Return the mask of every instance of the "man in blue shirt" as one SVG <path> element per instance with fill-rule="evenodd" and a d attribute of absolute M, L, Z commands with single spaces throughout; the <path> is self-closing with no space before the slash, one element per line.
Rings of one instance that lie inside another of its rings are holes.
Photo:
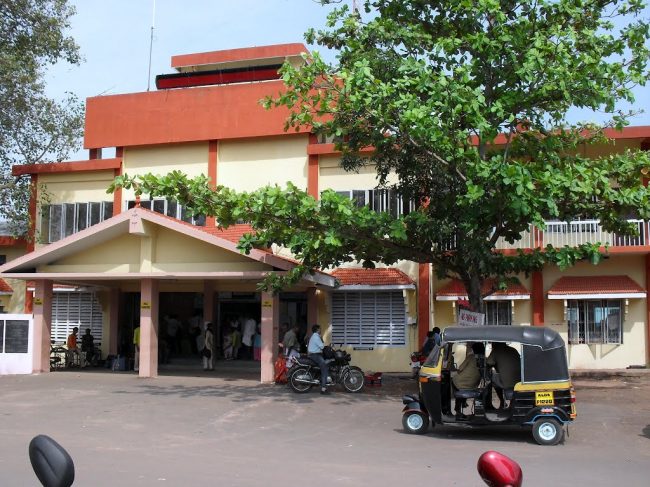
<path fill-rule="evenodd" d="M 321 372 L 321 394 L 329 394 L 326 387 L 328 374 L 328 365 L 323 356 L 324 343 L 320 335 L 320 325 L 312 325 L 312 334 L 308 346 L 308 357 L 316 363 L 318 364 Z"/>

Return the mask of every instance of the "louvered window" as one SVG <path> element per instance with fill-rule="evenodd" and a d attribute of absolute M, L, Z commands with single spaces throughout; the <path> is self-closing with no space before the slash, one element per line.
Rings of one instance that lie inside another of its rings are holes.
<path fill-rule="evenodd" d="M 104 201 L 106 202 L 69 203 L 45 205 L 42 210 L 41 231 L 41 240 L 46 243 L 52 243 L 78 232 L 107 219 L 111 217 L 113 212 L 113 201 Z"/>
<path fill-rule="evenodd" d="M 80 340 L 86 328 L 90 328 L 96 345 L 102 341 L 102 313 L 101 306 L 95 294 L 86 292 L 56 292 L 53 294 L 52 307 L 52 324 L 51 339 L 58 343 L 65 343 L 68 335 L 70 334 L 75 326 L 79 328 L 78 336 Z"/>
<path fill-rule="evenodd" d="M 377 346 L 381 345 L 396 346 L 405 346 L 406 311 L 402 291 L 356 292 L 333 292 L 332 299 L 332 343 L 356 346 Z"/>
<path fill-rule="evenodd" d="M 143 200 L 140 202 L 140 206 L 149 210 L 190 223 L 197 226 L 205 226 L 206 222 L 206 219 L 204 215 L 195 215 L 187 209 L 183 207 L 174 200 L 158 199 L 151 200 Z M 128 210 L 136 206 L 136 200 L 130 200 L 126 202 Z"/>

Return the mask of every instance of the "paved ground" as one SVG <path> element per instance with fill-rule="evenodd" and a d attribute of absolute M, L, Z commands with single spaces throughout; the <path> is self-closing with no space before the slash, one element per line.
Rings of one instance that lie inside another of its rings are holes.
<path fill-rule="evenodd" d="M 75 460 L 78 486 L 150 485 L 185 486 L 263 486 L 296 485 L 323 486 L 482 485 L 475 471 L 476 459 L 485 450 L 496 449 L 518 460 L 524 469 L 525 486 L 587 485 L 592 486 L 648 486 L 650 474 L 650 377 L 621 377 L 605 380 L 577 379 L 579 417 L 565 443 L 552 448 L 535 445 L 529 432 L 517 428 L 469 430 L 456 427 L 437 427 L 425 436 L 410 436 L 401 431 L 401 392 L 414 390 L 415 383 L 397 376 L 385 377 L 383 386 L 352 395 L 337 389 L 330 397 L 312 393 L 296 395 L 283 386 L 264 386 L 257 384 L 258 371 L 242 365 L 220 364 L 214 376 L 184 368 L 168 369 L 165 376 L 154 379 L 140 379 L 131 373 L 114 373 L 97 370 L 52 373 L 39 376 L 1 376 L 0 443 L 0 485 L 37 485 L 27 457 L 27 444 L 34 435 L 45 432 L 65 446 Z"/>

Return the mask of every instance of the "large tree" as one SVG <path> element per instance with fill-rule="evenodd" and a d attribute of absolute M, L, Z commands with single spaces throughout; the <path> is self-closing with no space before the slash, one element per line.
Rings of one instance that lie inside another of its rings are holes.
<path fill-rule="evenodd" d="M 648 80 L 648 24 L 638 18 L 644 8 L 642 1 L 594 0 L 366 0 L 363 15 L 344 6 L 330 13 L 325 31 L 308 31 L 306 40 L 337 51 L 336 64 L 326 63 L 316 52 L 306 56 L 303 66 L 284 65 L 282 75 L 288 89 L 265 102 L 269 108 L 282 105 L 292 109 L 286 128 L 309 127 L 319 135 L 335 137 L 345 170 L 354 171 L 367 164 L 376 168 L 379 185 L 391 188 L 415 208 L 400 218 L 362 208 L 326 190 L 318 202 L 294 186 L 264 188 L 246 195 L 221 187 L 211 191 L 205 178 L 190 180 L 176 171 L 166 176 L 122 177 L 116 184 L 134 186 L 141 192 L 177 198 L 200 213 L 214 215 L 224 227 L 240 220 L 250 221 L 256 233 L 241 240 L 240 249 L 277 244 L 289 248 L 304 265 L 287 278 L 295 281 L 308 267 L 324 268 L 356 259 L 371 267 L 375 261 L 390 264 L 402 259 L 434 264 L 437 274 L 462 280 L 475 310 L 483 307 L 481 287 L 485 280 L 531 272 L 550 262 L 566 267 L 581 258 L 599 262 L 598 244 L 572 248 L 542 248 L 507 254 L 494 250 L 499 238 L 514 243 L 531 223 L 542 230 L 547 219 L 599 218 L 606 230 L 633 232 L 625 219 L 631 212 L 644 219 L 650 217 L 649 191 L 642 183 L 642 174 L 650 165 L 647 153 L 626 152 L 610 156 L 585 158 L 581 147 L 606 141 L 601 126 L 567 123 L 567 113 L 574 107 L 608 111 L 615 127 L 627 125 L 629 114 L 616 111 L 620 100 L 633 101 L 632 88 Z M 288 281 L 273 277 L 265 284 L 277 288 Z"/>
<path fill-rule="evenodd" d="M 45 92 L 46 68 L 59 61 L 75 64 L 80 62 L 78 47 L 70 36 L 65 35 L 74 10 L 66 0 L 0 0 L 0 118 L 0 219 L 7 219 L 13 233 L 17 235 L 26 234 L 30 224 L 28 210 L 30 186 L 28 177 L 16 179 L 11 176 L 11 167 L 15 165 L 59 161 L 65 159 L 77 145 L 82 134 L 83 120 L 83 107 L 72 94 L 61 100 L 50 99 Z"/>

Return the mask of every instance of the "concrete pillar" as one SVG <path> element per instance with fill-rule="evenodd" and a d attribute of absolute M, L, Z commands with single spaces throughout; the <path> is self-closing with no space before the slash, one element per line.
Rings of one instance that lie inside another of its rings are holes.
<path fill-rule="evenodd" d="M 318 323 L 318 301 L 316 293 L 316 288 L 308 288 L 307 291 L 307 330 L 311 330 L 311 326 Z"/>
<path fill-rule="evenodd" d="M 113 355 L 117 355 L 118 345 L 118 333 L 120 313 L 120 293 L 119 289 L 111 289 L 109 295 L 109 319 L 108 344 L 107 353 Z"/>
<path fill-rule="evenodd" d="M 430 304 L 431 300 L 430 289 L 430 264 L 419 264 L 418 269 L 418 287 L 417 291 L 418 295 L 417 305 L 418 335 L 418 339 L 417 346 L 419 347 L 424 341 L 430 328 Z"/>
<path fill-rule="evenodd" d="M 45 373 L 50 371 L 50 366 L 49 361 L 51 342 L 52 293 L 53 285 L 52 280 L 41 280 L 35 280 L 35 294 L 33 302 L 34 324 L 33 347 L 33 373 Z"/>
<path fill-rule="evenodd" d="M 544 314 L 544 300 L 543 277 L 542 271 L 534 271 L 532 274 L 532 288 L 531 293 L 533 313 L 532 320 L 532 324 L 535 326 L 543 326 L 545 321 Z"/>
<path fill-rule="evenodd" d="M 139 377 L 157 377 L 158 373 L 158 318 L 159 304 L 158 281 L 151 279 L 142 279 L 141 284 L 140 323 L 140 354 Z"/>
<path fill-rule="evenodd" d="M 261 362 L 261 383 L 273 383 L 275 378 L 274 363 L 277 358 L 279 338 L 279 294 L 273 295 L 269 293 L 263 292 L 261 296 L 261 333 L 262 337 Z"/>

